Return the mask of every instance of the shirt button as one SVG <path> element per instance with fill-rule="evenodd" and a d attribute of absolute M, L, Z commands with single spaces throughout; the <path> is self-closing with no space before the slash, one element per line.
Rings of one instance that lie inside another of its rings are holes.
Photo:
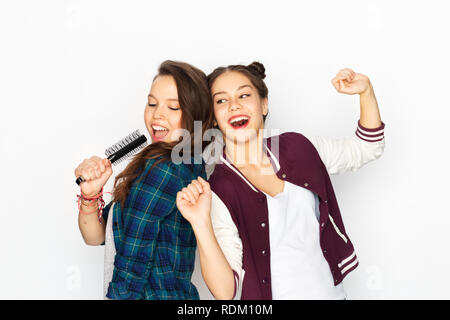
<path fill-rule="evenodd" d="M 266 251 L 264 250 L 263 249 L 261 253 L 263 254 L 261 255 L 266 255 Z"/>
<path fill-rule="evenodd" d="M 327 200 L 324 200 L 324 203 L 327 203 Z"/>
<path fill-rule="evenodd" d="M 264 228 L 265 228 L 266 224 L 265 223 L 261 223 L 261 227 Z"/>
<path fill-rule="evenodd" d="M 304 183 L 304 186 L 307 187 L 310 185 L 308 183 Z"/>
<path fill-rule="evenodd" d="M 286 174 L 282 174 L 282 178 L 286 178 Z"/>
<path fill-rule="evenodd" d="M 322 229 L 323 228 L 325 224 L 324 223 L 323 221 L 321 224 Z"/>
<path fill-rule="evenodd" d="M 326 253 L 327 252 L 325 248 L 323 251 L 323 253 Z"/>
<path fill-rule="evenodd" d="M 267 278 L 263 278 L 265 279 L 262 279 L 262 283 L 265 284 L 269 283 L 268 282 Z"/>

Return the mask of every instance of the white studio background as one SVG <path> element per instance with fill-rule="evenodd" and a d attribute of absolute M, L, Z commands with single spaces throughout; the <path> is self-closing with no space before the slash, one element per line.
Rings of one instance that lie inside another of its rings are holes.
<path fill-rule="evenodd" d="M 143 113 L 152 78 L 161 62 L 167 59 L 186 61 L 210 73 L 216 66 L 257 61 L 265 63 L 270 102 L 267 128 L 340 137 L 353 135 L 359 115 L 359 97 L 337 94 L 330 81 L 340 69 L 347 67 L 370 76 L 386 127 L 386 149 L 381 158 L 358 171 L 331 177 L 345 223 L 358 254 L 361 265 L 344 280 L 349 299 L 450 299 L 450 258 L 448 248 L 450 237 L 448 150 L 450 47 L 450 6 L 447 1 L 219 1 L 87 1 L 83 0 L 25 1 L 1 0 L 0 5 L 0 63 L 1 151 L 0 294 L 1 299 L 102 299 L 104 248 L 85 245 L 78 230 L 74 168 L 85 158 L 95 155 L 103 156 L 106 148 L 139 127 L 144 133 Z M 203 299 L 211 299 L 197 268 L 193 278 Z M 105 189 L 111 191 L 113 176 Z M 116 175 L 124 166 L 114 169 Z"/>

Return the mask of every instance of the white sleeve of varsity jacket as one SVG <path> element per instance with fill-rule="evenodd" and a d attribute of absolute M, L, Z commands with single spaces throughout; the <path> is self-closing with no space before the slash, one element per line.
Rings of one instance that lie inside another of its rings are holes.
<path fill-rule="evenodd" d="M 220 198 L 213 192 L 212 193 L 211 218 L 214 232 L 219 245 L 227 260 L 231 268 L 233 269 L 235 278 L 235 294 L 234 299 L 240 299 L 242 287 L 242 283 L 245 272 L 242 267 L 243 251 L 242 242 L 237 229 L 226 206 Z"/>
<path fill-rule="evenodd" d="M 355 171 L 367 163 L 377 159 L 383 154 L 385 144 L 384 133 L 385 124 L 383 123 L 377 128 L 364 128 L 358 119 L 358 125 L 354 135 L 350 137 L 340 138 L 336 138 L 304 135 L 314 145 L 327 169 L 329 174 L 340 174 L 349 171 Z"/>

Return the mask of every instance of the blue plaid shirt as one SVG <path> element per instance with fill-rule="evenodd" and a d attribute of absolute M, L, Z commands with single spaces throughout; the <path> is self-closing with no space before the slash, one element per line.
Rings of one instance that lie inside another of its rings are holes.
<path fill-rule="evenodd" d="M 149 172 L 150 167 L 156 160 L 147 160 L 144 172 L 133 183 L 122 210 L 118 202 L 113 208 L 113 230 L 116 253 L 112 280 L 109 285 L 107 297 L 113 299 L 199 299 L 198 291 L 191 281 L 194 265 L 196 245 L 195 235 L 188 221 L 183 218 L 176 205 L 176 193 L 200 176 L 206 180 L 204 163 L 188 165 L 184 164 L 175 164 L 169 160 L 157 165 Z M 104 218 L 107 222 L 108 212 L 113 203 L 109 203 L 104 210 Z"/>

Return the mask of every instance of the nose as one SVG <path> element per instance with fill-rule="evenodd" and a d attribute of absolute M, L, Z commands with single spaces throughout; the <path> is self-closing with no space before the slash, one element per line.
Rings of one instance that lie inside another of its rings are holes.
<path fill-rule="evenodd" d="M 229 111 L 233 111 L 238 110 L 241 108 L 242 108 L 240 104 L 234 99 L 230 101 L 229 107 Z"/>
<path fill-rule="evenodd" d="M 161 119 L 164 118 L 164 111 L 165 107 L 164 109 L 161 105 L 159 105 L 155 107 L 155 110 L 153 114 L 153 118 L 157 119 Z"/>

